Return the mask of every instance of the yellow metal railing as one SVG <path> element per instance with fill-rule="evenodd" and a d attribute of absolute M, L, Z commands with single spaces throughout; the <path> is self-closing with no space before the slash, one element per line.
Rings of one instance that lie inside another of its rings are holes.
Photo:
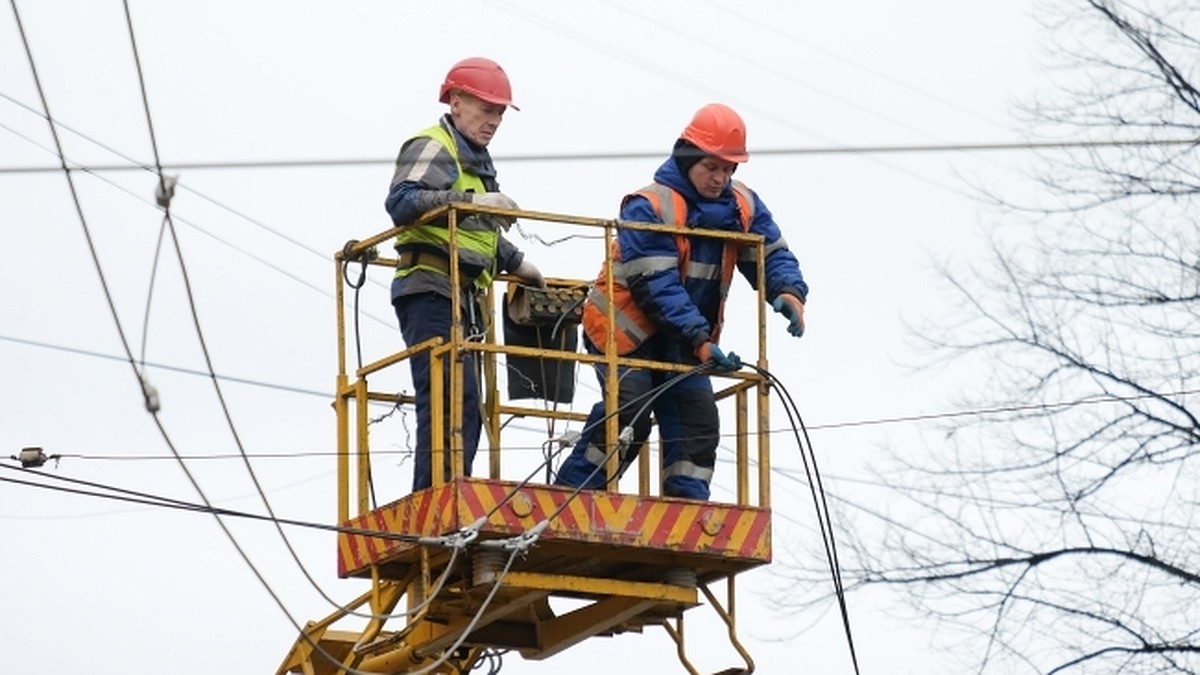
<path fill-rule="evenodd" d="M 463 353 L 473 352 L 482 360 L 484 377 L 478 381 L 487 451 L 489 479 L 502 479 L 501 417 L 585 421 L 589 412 L 552 410 L 500 400 L 495 360 L 501 356 L 525 356 L 549 360 L 607 365 L 604 392 L 607 412 L 617 410 L 618 366 L 643 368 L 667 372 L 688 372 L 692 366 L 617 356 L 611 331 L 603 354 L 499 344 L 495 338 L 495 293 L 489 288 L 479 303 L 488 319 L 488 333 L 483 342 L 466 340 L 460 321 L 453 321 L 450 340 L 435 338 L 379 357 L 350 372 L 347 363 L 346 279 L 342 267 L 351 262 L 394 269 L 398 260 L 374 254 L 381 245 L 388 245 L 403 228 L 396 227 L 346 245 L 335 257 L 338 367 L 334 405 L 337 419 L 337 511 L 339 522 L 370 512 L 370 447 L 368 407 L 373 403 L 412 405 L 414 396 L 370 389 L 370 377 L 400 365 L 418 353 L 429 353 L 433 455 L 448 451 L 444 446 L 442 391 L 450 389 L 451 477 L 463 476 L 462 428 L 463 420 Z M 770 507 L 769 392 L 767 380 L 756 371 L 746 369 L 733 373 L 709 373 L 727 384 L 715 392 L 718 401 L 731 398 L 734 411 L 736 504 L 748 506 Z M 415 225 L 444 218 L 450 231 L 450 272 L 452 288 L 458 288 L 459 271 L 457 235 L 459 219 L 466 215 L 484 213 L 603 231 L 608 293 L 609 326 L 613 325 L 612 243 L 619 228 L 657 231 L 673 235 L 679 234 L 674 226 L 455 204 L 429 211 Z M 761 236 L 739 233 L 689 230 L 688 235 L 742 241 L 757 251 L 757 367 L 767 369 L 766 314 L 764 249 Z M 652 496 L 650 452 L 642 451 L 638 464 L 638 494 Z M 589 287 L 592 279 L 547 278 L 549 286 Z M 617 415 L 606 416 L 606 439 L 618 438 Z M 441 462 L 432 461 L 433 485 L 442 484 Z M 610 477 L 618 471 L 618 453 L 611 453 L 607 470 Z M 452 293 L 452 315 L 461 316 L 461 298 Z M 450 382 L 442 382 L 443 360 L 450 359 Z M 617 481 L 609 481 L 609 491 L 617 491 Z M 754 397 L 754 416 L 752 421 L 750 398 Z M 502 274 L 495 281 L 513 281 Z M 752 482 L 752 463 L 758 468 Z"/>

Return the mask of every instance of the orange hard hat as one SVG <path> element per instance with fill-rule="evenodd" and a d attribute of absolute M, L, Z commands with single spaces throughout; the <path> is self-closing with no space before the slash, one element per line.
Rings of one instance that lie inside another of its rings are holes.
<path fill-rule="evenodd" d="M 746 127 L 741 117 L 731 108 L 721 103 L 711 103 L 699 109 L 680 137 L 688 141 L 708 154 L 730 162 L 741 163 L 748 161 L 749 156 L 746 150 Z"/>
<path fill-rule="evenodd" d="M 439 102 L 448 103 L 451 90 L 461 90 L 487 102 L 519 109 L 512 101 L 511 85 L 506 74 L 499 64 L 489 59 L 480 57 L 472 57 L 460 61 L 452 66 L 440 88 Z"/>

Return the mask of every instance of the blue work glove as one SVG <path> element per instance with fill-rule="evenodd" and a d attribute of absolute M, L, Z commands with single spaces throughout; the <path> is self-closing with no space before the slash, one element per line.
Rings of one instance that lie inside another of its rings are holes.
<path fill-rule="evenodd" d="M 804 313 L 804 303 L 794 296 L 787 293 L 781 293 L 772 303 L 773 310 L 782 314 L 790 321 L 788 328 L 789 334 L 797 338 L 802 336 L 805 330 Z"/>
<path fill-rule="evenodd" d="M 696 355 L 702 363 L 711 364 L 718 370 L 732 372 L 740 369 L 742 365 L 740 357 L 732 352 L 726 354 L 714 342 L 707 342 L 696 349 Z"/>

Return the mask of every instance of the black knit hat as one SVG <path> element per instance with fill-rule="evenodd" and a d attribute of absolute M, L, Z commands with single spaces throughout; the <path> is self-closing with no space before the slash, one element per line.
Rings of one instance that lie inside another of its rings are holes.
<path fill-rule="evenodd" d="M 675 143 L 672 154 L 674 160 L 681 173 L 686 177 L 691 168 L 709 154 L 694 144 L 680 137 Z M 733 171 L 736 171 L 737 165 L 735 162 Z"/>
<path fill-rule="evenodd" d="M 678 168 L 685 177 L 693 166 L 706 156 L 706 153 L 698 147 L 685 139 L 680 138 L 676 141 L 672 152 L 672 156 Z"/>

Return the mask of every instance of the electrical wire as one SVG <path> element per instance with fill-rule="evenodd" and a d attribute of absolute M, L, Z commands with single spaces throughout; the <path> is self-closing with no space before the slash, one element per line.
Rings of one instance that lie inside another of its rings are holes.
<path fill-rule="evenodd" d="M 959 111 L 995 127 L 1004 127 L 993 120 L 954 102 L 929 93 L 921 89 L 828 50 L 810 43 L 782 30 L 777 23 L 772 23 L 767 17 L 761 18 L 755 13 L 747 12 L 713 0 L 701 0 L 706 4 L 713 8 L 739 20 L 750 23 L 758 29 L 775 34 L 793 43 L 814 51 L 914 93 L 939 104 Z"/>
<path fill-rule="evenodd" d="M 472 618 L 461 631 L 459 636 L 451 646 L 443 650 L 441 654 L 434 662 L 415 671 L 407 671 L 409 675 L 423 675 L 430 673 L 448 660 L 470 635 L 499 590 L 517 555 L 522 552 L 523 548 L 513 547 L 504 567 L 497 576 L 488 594 L 484 599 Z M 422 657 L 419 652 L 414 652 L 414 656 Z"/>
<path fill-rule="evenodd" d="M 687 372 L 679 374 L 667 381 L 626 402 L 615 410 L 601 417 L 594 422 L 583 427 L 580 432 L 580 435 L 604 423 L 610 418 L 639 403 L 644 399 L 649 399 L 635 415 L 634 419 L 641 415 L 662 392 L 680 380 L 705 368 L 701 365 Z M 521 480 L 501 499 L 492 507 L 484 517 L 489 518 L 496 513 L 513 498 L 549 463 L 553 461 L 567 446 L 563 446 L 543 458 L 543 462 Z M 610 443 L 611 448 L 603 461 L 582 484 L 575 489 L 558 509 L 545 519 L 547 523 L 561 513 L 572 500 L 583 490 L 583 486 L 606 465 L 609 457 L 621 448 L 619 443 Z"/>
<path fill-rule="evenodd" d="M 666 390 L 665 387 L 656 393 L 648 400 L 645 403 L 635 416 L 636 419 L 647 410 L 656 397 Z M 160 180 L 160 186 L 163 179 L 163 166 L 158 163 L 158 157 L 157 146 L 155 143 L 156 167 Z M 129 13 L 128 2 L 125 6 L 126 12 L 126 18 L 130 25 L 130 33 L 132 39 L 132 22 Z M 145 355 L 145 332 L 143 335 L 143 349 L 142 356 L 143 370 L 145 365 L 144 359 Z M 64 162 L 64 166 L 53 170 L 62 170 L 66 172 L 69 178 L 71 170 L 66 167 Z M 277 524 L 287 522 L 286 520 L 275 519 L 272 512 L 272 517 L 268 519 L 271 520 Z M 217 376 L 211 370 L 211 361 L 210 364 L 210 371 L 206 374 L 216 380 Z M 143 79 L 142 83 L 143 100 L 144 104 L 146 100 L 145 95 L 145 84 Z M 687 376 L 689 373 L 678 376 L 672 380 L 672 383 L 676 382 L 683 377 Z M 148 326 L 149 313 L 150 315 L 149 308 L 150 302 L 148 297 L 147 302 L 147 324 Z M 783 386 L 764 370 L 762 374 L 769 376 L 781 387 Z M 832 549 L 832 531 L 830 531 L 829 537 L 829 544 Z M 169 221 L 169 213 L 164 218 L 164 227 Z M 175 243 L 177 254 L 180 253 L 178 239 Z M 148 103 L 146 108 L 147 116 L 147 120 L 149 123 L 149 110 Z M 516 554 L 515 550 L 512 558 L 511 556 L 508 563 L 511 565 L 513 558 Z M 14 12 L 16 11 L 16 5 L 15 0 L 12 1 Z M 153 280 L 152 278 L 150 287 L 151 295 L 153 290 Z M 153 126 L 150 125 L 152 140 L 153 142 Z M 248 456 L 246 453 L 242 452 L 240 456 L 244 458 Z M 794 402 L 791 402 L 789 395 L 788 397 L 788 401 L 794 408 Z M 207 349 L 205 349 L 206 362 L 208 359 Z M 135 60 L 137 59 L 136 50 L 136 44 L 134 45 L 135 51 Z M 356 294 L 356 315 L 357 317 L 357 292 Z M 834 558 L 836 559 L 836 548 L 833 551 Z M 182 465 L 183 461 L 181 457 L 177 457 Z M 838 583 L 840 587 L 840 574 L 838 574 Z M 76 206 L 79 207 L 78 199 L 76 196 Z M 29 51 L 28 42 L 26 42 L 26 50 Z M 263 496 L 264 502 L 266 505 L 266 498 L 264 493 Z M 180 255 L 180 265 L 184 264 Z M 110 306 L 112 305 L 111 295 L 109 298 Z M 373 534 L 369 536 L 383 536 L 378 534 Z M 217 515 L 216 511 L 211 511 L 213 515 Z M 1195 141 L 1189 141 L 1189 143 L 1194 144 L 1197 142 Z M 258 485 L 257 478 L 255 480 L 256 488 Z M 24 40 L 24 32 L 22 27 L 22 36 Z M 807 432 L 805 429 L 805 437 L 807 441 Z M 835 559 L 834 564 L 835 570 L 837 566 Z M 454 650 L 447 650 L 447 653 L 451 653 Z M 51 120 L 47 112 L 47 120 Z M 130 352 L 130 359 L 132 364 L 132 355 Z M 814 474 L 816 469 L 816 468 L 814 464 L 813 468 Z M 823 501 L 823 487 L 821 488 L 822 496 Z M 848 620 L 847 618 L 847 630 L 849 629 Z M 225 515 L 232 515 L 233 512 L 230 512 Z M 614 447 L 613 451 L 610 451 L 610 454 L 617 449 Z M 489 595 L 488 600 L 490 601 L 492 595 Z M 469 631 L 470 630 L 464 632 L 464 637 Z M 82 220 L 82 212 L 80 209 L 80 215 Z M 120 325 L 118 321 L 118 330 L 120 330 Z M 199 326 L 197 323 L 197 330 L 199 333 Z M 228 410 L 226 410 L 226 415 L 228 419 Z M 139 77 L 140 75 L 140 62 L 139 64 Z M 172 236 L 174 237 L 173 227 L 172 229 Z M 122 334 L 122 340 L 124 344 L 124 337 Z M 268 511 L 270 509 L 269 504 L 267 504 Z M 239 442 L 239 450 L 241 447 L 240 440 Z M 506 565 L 505 571 L 507 572 L 508 567 Z M 6 170 L 0 169 L 0 173 Z M 97 259 L 97 266 L 99 269 L 99 264 Z M 803 424 L 801 420 L 801 428 L 803 428 Z M 251 474 L 253 477 L 253 471 L 251 468 Z M 74 194 L 74 189 L 72 185 L 72 191 Z M 126 348 L 128 352 L 128 346 L 126 343 Z M 93 255 L 95 254 L 94 247 L 93 249 Z M 480 617 L 477 614 L 476 620 Z M 222 405 L 224 408 L 224 403 L 222 400 Z M 43 104 L 45 101 L 44 96 L 43 98 Z M 32 57 L 30 60 L 32 66 Z M 789 409 L 789 418 L 791 413 Z M 960 413 L 964 415 L 969 413 Z M 817 477 L 819 483 L 819 474 Z M 495 589 L 493 589 L 493 594 L 495 593 Z M 196 489 L 199 490 L 198 484 Z M 39 85 L 39 93 L 40 91 L 40 83 Z M 160 237 L 162 232 L 160 229 Z M 90 234 L 89 236 L 89 244 L 90 242 Z M 193 311 L 195 309 L 193 303 Z M 114 319 L 115 317 L 115 309 L 114 311 Z M 201 337 L 202 343 L 204 339 Z M 145 388 L 143 384 L 143 392 Z M 249 467 L 249 463 L 247 463 L 248 469 Z M 850 647 L 853 651 L 853 646 Z M 843 603 L 843 610 L 844 608 L 844 601 Z M 461 638 L 459 643 L 461 645 Z M 857 669 L 857 662 L 856 664 L 856 671 Z M 237 546 L 236 542 L 233 543 Z M 655 156 L 658 156 L 657 152 Z M 103 280 L 103 274 L 102 276 L 102 282 Z M 107 288 L 106 290 L 106 296 L 107 294 Z M 189 296 L 190 294 L 190 288 L 189 290 Z M 209 508 L 212 508 L 210 504 Z M 220 520 L 219 516 L 217 520 Z M 421 672 L 427 672 L 426 670 Z M 280 533 L 282 536 L 282 531 Z M 606 415 L 605 419 L 607 419 Z M 247 562 L 249 564 L 248 559 Z M 61 151 L 60 156 L 61 158 Z M 136 365 L 135 370 L 136 372 Z"/>
<path fill-rule="evenodd" d="M 341 270 L 343 282 L 353 290 L 353 304 L 352 311 L 356 356 L 357 369 L 361 371 L 363 364 L 363 355 L 359 317 L 361 312 L 360 305 L 361 290 L 367 279 L 368 264 L 375 255 L 370 251 L 364 252 L 356 258 L 351 257 L 350 252 L 358 240 L 349 240 L 343 247 L 343 259 Z M 373 477 L 372 460 L 370 454 L 367 455 L 365 468 L 370 502 L 373 510 L 378 505 Z M 354 262 L 359 262 L 359 271 L 357 279 L 351 280 L 349 275 L 350 271 L 350 265 Z M 399 397 L 393 410 L 399 407 L 400 403 Z M 390 412 L 379 419 L 386 419 Z"/>
<path fill-rule="evenodd" d="M 1200 146 L 1200 138 L 1177 138 L 1171 139 L 1141 138 L 1064 141 L 1003 141 L 949 142 L 916 144 L 800 146 L 751 149 L 751 154 L 757 157 L 790 157 L 854 155 L 930 154 L 1095 149 L 1127 147 Z M 350 168 L 368 166 L 392 166 L 395 158 L 343 158 L 271 159 L 163 163 L 163 169 L 171 171 L 200 170 L 230 170 L 292 168 Z M 527 153 L 495 156 L 495 161 L 502 163 L 557 163 L 652 160 L 662 158 L 665 154 L 660 150 L 644 151 L 575 151 L 567 153 Z M 59 122 L 51 121 L 56 125 L 68 130 L 128 160 L 125 164 L 85 164 L 70 162 L 69 171 L 81 171 L 92 175 L 133 171 L 154 171 L 154 167 L 139 163 Z M 180 182 L 179 187 L 235 215 L 324 259 L 327 255 L 316 250 Z M 57 166 L 0 166 L 0 174 L 30 174 L 53 173 L 63 170 Z M 7 125 L 0 124 L 2 128 L 22 138 L 29 139 Z M 21 103 L 0 91 L 0 96 L 24 107 Z M 543 242 L 550 246 L 561 241 L 557 239 Z M 564 238 L 589 238 L 583 234 Z M 540 240 L 537 235 L 530 235 L 527 239 Z"/>
<path fill-rule="evenodd" d="M 188 219 L 173 213 L 171 220 L 185 224 L 204 235 L 263 266 L 276 272 L 328 298 L 334 298 L 330 292 L 310 282 L 267 259 L 252 253 L 244 248 Z M 329 257 L 275 229 L 268 226 L 204 194 L 186 187 L 181 183 L 176 186 L 183 188 L 204 200 L 264 230 L 324 259 Z M 144 203 L 151 204 L 149 200 L 105 177 L 101 173 L 64 158 L 69 165 L 68 171 L 79 171 L 91 176 Z M 54 151 L 44 147 L 8 126 L 0 122 L 0 127 L 53 155 Z M 395 329 L 393 323 L 369 312 L 363 314 L 380 324 Z M 126 165 L 126 169 L 154 172 L 153 167 L 137 164 Z M 107 146 L 84 136 L 84 138 L 108 150 Z M 47 119 L 48 123 L 71 129 L 63 125 L 59 125 L 55 120 Z"/>
<path fill-rule="evenodd" d="M 237 210 L 210 196 L 179 183 L 178 187 L 186 190 L 205 201 L 323 260 L 328 260 L 328 254 L 318 250 L 290 236 L 286 232 L 268 226 L 244 213 Z M 121 167 L 126 170 L 137 170 L 152 173 L 156 172 L 156 167 L 143 164 L 132 157 L 110 146 L 59 120 L 45 120 L 116 156 L 127 163 Z M 46 118 L 40 111 L 0 91 L 0 97 L 44 119 Z M 27 136 L 6 125 L 0 126 L 36 147 L 43 147 Z M 90 169 L 72 162 L 76 170 L 93 173 Z M 162 165 L 169 169 L 198 168 L 173 165 Z"/>
<path fill-rule="evenodd" d="M 0 481 L 63 492 L 134 504 L 234 517 L 310 529 L 410 543 L 420 543 L 427 537 L 370 529 L 327 524 L 253 513 L 205 504 L 197 503 L 98 482 L 62 476 L 10 465 L 0 462 L 0 468 L 35 475 L 40 477 L 93 489 L 70 488 L 17 479 L 0 477 Z"/>
<path fill-rule="evenodd" d="M 167 229 L 174 247 L 193 324 L 207 370 L 210 374 L 216 396 L 225 417 L 227 426 L 243 459 L 245 466 L 265 508 L 273 520 L 276 515 L 248 458 L 227 404 L 219 381 L 216 379 L 211 357 L 200 321 L 186 264 L 170 212 L 170 199 L 161 204 Z M 162 168 L 143 72 L 128 1 L 124 0 L 123 7 L 149 135 L 161 194 L 170 194 L 167 188 L 167 179 Z M 262 573 L 249 557 L 220 515 L 214 512 L 214 518 L 247 566 L 293 625 L 317 652 L 322 654 L 333 663 L 338 662 L 304 631 Z M 179 465 L 205 505 L 211 507 L 211 502 L 172 442 L 158 414 L 157 405 L 151 406 L 151 395 L 146 392 L 147 408 L 172 453 L 177 455 Z M 316 582 L 299 557 L 279 522 L 275 519 L 275 528 L 293 559 L 313 587 L 328 601 L 343 610 L 348 610 L 333 601 Z M 148 386 L 144 379 L 141 382 L 144 393 Z M 114 310 L 114 320 L 120 325 Z M 51 118 L 47 107 L 47 119 Z"/>
<path fill-rule="evenodd" d="M 1167 396 L 1186 396 L 1200 394 L 1200 389 L 1179 389 L 1165 392 L 1121 395 L 1111 394 L 1072 400 L 1039 403 L 989 406 L 959 410 L 847 420 L 806 425 L 809 430 L 829 430 L 898 424 L 1032 411 L 1047 411 L 1075 406 L 1130 402 L 1143 399 Z M 155 362 L 144 362 L 142 366 L 191 375 L 217 378 L 224 381 L 323 398 L 329 398 L 329 391 L 309 389 L 228 375 L 212 374 L 199 370 Z M 0 340 L 35 347 L 109 360 L 122 361 L 127 359 L 116 355 L 0 334 Z M 171 456 L 130 455 L 126 456 L 74 454 L 62 456 L 93 460 L 146 460 L 175 459 Z M 337 455 L 337 451 L 317 451 L 286 453 L 252 453 L 251 457 L 296 457 Z M 189 459 L 215 459 L 240 458 L 238 454 L 189 455 Z M 411 450 L 377 450 L 372 453 L 393 454 L 410 454 Z M 766 432 L 773 434 L 791 431 L 783 429 L 771 429 Z M 395 405 L 372 401 L 376 405 L 386 405 L 393 410 Z M 521 446 L 512 446 L 508 450 L 528 449 Z M 539 431 L 531 428 L 523 428 L 530 431 Z"/>
<path fill-rule="evenodd" d="M 55 144 L 61 170 L 66 176 L 77 212 L 114 321 L 129 362 L 138 378 L 145 402 L 161 434 L 195 489 L 207 506 L 213 506 L 179 454 L 157 415 L 157 402 L 148 383 L 138 370 L 118 315 L 86 221 L 70 169 L 67 165 L 61 142 L 49 108 L 15 0 L 10 0 L 43 107 Z M 169 199 L 163 205 L 165 230 L 170 233 L 182 274 L 184 285 L 196 332 L 207 367 L 207 374 L 213 383 L 221 408 L 256 489 L 269 513 L 274 517 L 274 512 L 244 450 L 214 370 L 203 332 L 200 326 L 189 277 L 171 216 Z M 159 178 L 160 194 L 169 194 L 159 153 L 128 3 L 124 2 L 124 9 L 148 130 L 155 159 L 155 171 Z M 301 629 L 284 604 L 242 548 L 216 511 L 214 517 L 244 561 L 295 627 Z M 341 609 L 350 611 L 334 601 L 320 587 L 304 565 L 280 526 L 276 523 L 277 530 L 295 561 L 311 584 L 325 599 Z"/>
<path fill-rule="evenodd" d="M 328 391 L 321 391 L 233 376 L 216 374 L 194 369 L 153 362 L 143 362 L 143 367 L 154 368 L 196 376 L 213 377 L 219 380 L 312 396 L 316 396 L 327 399 L 330 395 Z M 125 362 L 128 358 L 115 355 L 45 342 L 4 335 L 0 335 L 0 341 L 5 341 L 97 358 Z"/>
<path fill-rule="evenodd" d="M 177 460 L 189 481 L 207 506 L 212 506 L 207 497 L 175 446 L 157 413 L 158 407 L 157 396 L 138 370 L 122 324 L 119 317 L 76 189 L 71 170 L 67 166 L 61 142 L 46 99 L 45 92 L 16 1 L 10 1 L 30 68 L 54 142 L 61 169 L 67 180 L 78 218 L 124 351 L 142 392 L 145 405 L 160 435 Z M 171 219 L 168 200 L 163 207 L 166 220 L 180 265 L 189 304 L 209 373 L 239 450 L 244 451 L 221 392 L 200 327 L 186 268 Z M 244 562 L 295 628 L 308 639 L 312 646 L 336 663 L 320 646 L 311 640 L 234 536 L 220 515 L 214 512 L 213 516 Z M 165 177 L 158 154 L 141 65 L 128 6 L 126 1 L 124 11 L 142 95 L 142 100 L 155 157 L 160 193 L 168 194 Z M 249 462 L 245 459 L 256 487 L 270 512 L 270 506 Z M 277 522 L 276 527 L 298 563 L 298 557 Z M 316 585 L 301 563 L 301 568 L 309 578 Z"/>
<path fill-rule="evenodd" d="M 56 132 L 53 132 L 58 146 L 61 167 L 70 182 L 77 209 L 92 251 L 94 262 L 100 275 L 112 313 L 130 362 L 139 378 L 147 409 L 151 414 L 162 436 L 203 502 L 208 512 L 213 516 L 248 566 L 298 630 L 299 626 L 260 571 L 249 558 L 222 518 L 227 511 L 214 507 L 172 442 L 158 415 L 158 405 L 147 382 L 135 363 L 102 272 L 71 177 L 71 172 L 67 167 Z M 251 479 L 281 538 L 297 564 L 314 587 L 330 602 L 344 611 L 349 611 L 329 598 L 311 576 L 299 558 L 282 528 L 283 521 L 277 517 L 246 454 L 214 370 L 211 357 L 200 321 L 190 281 L 179 240 L 171 216 L 169 200 L 161 205 L 164 213 L 160 241 L 164 232 L 169 232 L 181 271 L 195 330 L 219 403 Z M 124 4 L 125 17 L 134 58 L 146 121 L 155 160 L 155 171 L 158 177 L 160 193 L 167 194 L 169 190 L 160 156 L 130 9 L 127 0 Z M 418 672 L 430 672 L 446 660 L 468 636 L 499 589 L 500 581 L 507 572 L 520 549 L 514 548 L 505 567 L 480 609 L 454 645 L 434 663 Z M 691 373 L 684 373 L 673 378 L 662 386 L 636 413 L 635 420 L 642 415 L 662 392 Z M 11 0 L 13 9 L 16 14 L 30 64 L 36 79 L 37 75 L 28 41 L 16 7 L 16 0 Z M 331 658 L 304 630 L 300 632 L 314 649 Z M 52 119 L 39 79 L 38 86 L 48 121 Z M 150 311 L 150 298 L 147 299 L 147 327 Z M 150 286 L 150 297 L 153 293 L 153 277 Z M 143 362 L 146 345 L 143 339 Z M 619 445 L 613 448 L 610 453 L 617 451 Z M 562 512 L 560 508 L 551 518 Z"/>
<path fill-rule="evenodd" d="M 483 675 L 499 675 L 503 667 L 503 656 L 508 653 L 508 649 L 489 648 L 485 649 L 480 659 L 472 666 L 472 670 L 477 670 L 483 668 L 487 668 L 487 672 Z"/>
<path fill-rule="evenodd" d="M 57 486 L 44 483 L 0 476 L 0 483 L 7 483 L 66 493 L 170 509 L 206 513 L 216 516 L 234 517 L 362 536 L 427 545 L 445 539 L 317 523 L 251 513 L 190 502 L 100 483 L 44 473 L 36 470 L 10 466 L 0 463 L 1 468 L 95 489 Z M 498 591 L 515 558 L 532 544 L 532 539 L 523 535 L 512 539 L 514 544 L 505 566 L 494 582 L 491 590 L 467 626 L 453 645 L 442 651 L 442 655 L 431 664 L 417 671 L 410 671 L 411 675 L 430 672 L 446 661 L 465 641 L 482 617 Z M 460 544 L 452 546 L 451 557 L 426 601 L 402 614 L 386 615 L 390 618 L 422 612 L 428 607 L 449 578 L 461 548 L 475 538 L 471 536 Z M 332 664 L 340 668 L 345 667 L 310 639 L 310 644 L 329 659 Z M 483 525 L 484 518 L 475 523 L 475 532 Z M 345 669 L 349 674 L 364 672 L 353 669 Z M 499 670 L 497 665 L 492 672 Z"/>
<path fill-rule="evenodd" d="M 166 229 L 166 223 L 165 219 L 160 226 L 153 260 L 151 267 L 151 274 L 148 286 L 146 304 L 143 320 L 143 326 L 141 344 L 141 351 L 138 368 L 144 377 L 146 364 L 146 354 L 153 296 L 163 242 Z"/>
<path fill-rule="evenodd" d="M 803 81 L 793 75 L 798 69 L 767 65 L 746 57 L 747 50 L 740 48 L 729 49 L 722 47 L 720 42 L 706 40 L 686 32 L 677 27 L 678 22 L 667 23 L 630 8 L 608 0 L 604 0 L 604 4 L 652 25 L 660 32 L 664 31 L 672 33 L 696 44 L 707 50 L 715 51 L 732 60 L 736 60 L 766 73 L 776 81 L 786 81 L 813 92 L 860 112 L 935 141 L 940 141 L 934 136 L 916 127 L 893 118 L 870 107 L 859 104 L 835 93 Z"/>
<path fill-rule="evenodd" d="M 816 517 L 822 539 L 853 667 L 857 675 L 860 671 L 841 574 L 841 567 L 824 487 L 810 439 L 798 409 L 790 393 L 782 382 L 766 369 L 747 363 L 746 365 L 770 381 L 773 390 L 777 391 L 793 429 L 800 455 L 808 480 Z"/>

